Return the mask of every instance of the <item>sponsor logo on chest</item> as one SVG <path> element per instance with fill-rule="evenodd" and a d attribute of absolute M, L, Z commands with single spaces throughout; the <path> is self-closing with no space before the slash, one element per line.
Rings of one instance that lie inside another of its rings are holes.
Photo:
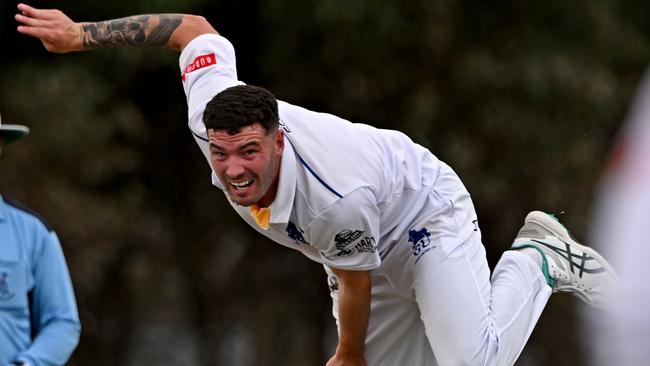
<path fill-rule="evenodd" d="M 296 226 L 293 222 L 289 221 L 285 230 L 287 234 L 287 235 L 290 239 L 294 240 L 295 244 L 300 245 L 309 245 L 309 243 L 304 239 L 303 235 L 304 231 Z"/>

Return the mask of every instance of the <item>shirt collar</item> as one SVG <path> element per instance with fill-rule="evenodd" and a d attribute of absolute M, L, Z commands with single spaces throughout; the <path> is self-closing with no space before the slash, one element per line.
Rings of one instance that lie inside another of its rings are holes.
<path fill-rule="evenodd" d="M 284 149 L 282 155 L 279 177 L 276 196 L 273 202 L 269 207 L 271 213 L 270 224 L 280 224 L 288 222 L 293 208 L 293 203 L 295 195 L 296 183 L 296 160 L 295 153 L 291 144 L 286 136 L 284 136 Z"/>

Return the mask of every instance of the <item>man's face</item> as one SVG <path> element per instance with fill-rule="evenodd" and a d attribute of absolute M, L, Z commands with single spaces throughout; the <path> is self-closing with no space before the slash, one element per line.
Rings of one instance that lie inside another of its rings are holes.
<path fill-rule="evenodd" d="M 226 189 L 232 201 L 244 206 L 256 204 L 261 207 L 266 207 L 272 203 L 276 194 L 280 163 L 284 142 L 283 134 L 281 130 L 274 131 L 268 134 L 260 124 L 256 123 L 241 129 L 238 133 L 231 135 L 222 130 L 208 130 L 208 136 L 210 145 L 211 163 L 213 169 Z"/>

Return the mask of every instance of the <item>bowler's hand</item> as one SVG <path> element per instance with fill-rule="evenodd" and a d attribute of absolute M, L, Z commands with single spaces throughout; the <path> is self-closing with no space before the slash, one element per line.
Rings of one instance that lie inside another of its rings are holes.
<path fill-rule="evenodd" d="M 350 356 L 340 356 L 336 354 L 327 362 L 326 366 L 367 366 L 365 359 L 363 355 L 354 357 Z"/>
<path fill-rule="evenodd" d="M 82 50 L 82 31 L 81 24 L 76 23 L 59 10 L 53 10 L 37 9 L 25 4 L 20 3 L 17 7 L 20 13 L 15 15 L 16 21 L 22 24 L 17 27 L 18 32 L 37 38 L 41 41 L 46 49 L 51 52 L 60 53 Z"/>

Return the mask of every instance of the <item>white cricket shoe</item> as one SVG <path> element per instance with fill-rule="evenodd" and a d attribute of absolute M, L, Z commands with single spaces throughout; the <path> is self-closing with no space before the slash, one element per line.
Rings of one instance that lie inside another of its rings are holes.
<path fill-rule="evenodd" d="M 533 248 L 540 252 L 542 257 L 542 271 L 554 292 L 571 292 L 592 306 L 599 308 L 608 308 L 609 301 L 608 297 L 618 279 L 616 274 L 610 264 L 596 251 L 577 242 L 568 231 L 555 217 L 540 211 L 532 211 L 525 217 L 525 223 L 519 232 L 513 244 L 511 249 Z"/>

